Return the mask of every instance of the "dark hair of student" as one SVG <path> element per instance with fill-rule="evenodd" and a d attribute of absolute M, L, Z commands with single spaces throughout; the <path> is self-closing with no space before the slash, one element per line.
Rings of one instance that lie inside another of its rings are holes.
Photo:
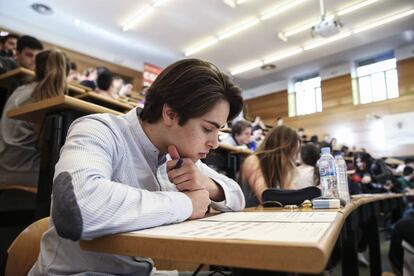
<path fill-rule="evenodd" d="M 21 52 L 26 48 L 38 50 L 43 50 L 43 46 L 41 42 L 37 39 L 33 37 L 26 35 L 22 36 L 17 40 L 17 48 L 16 48 L 18 52 Z"/>
<path fill-rule="evenodd" d="M 233 124 L 231 128 L 232 132 L 232 136 L 235 137 L 237 135 L 238 135 L 242 134 L 245 129 L 250 127 L 251 129 L 251 124 L 248 122 L 244 120 L 239 120 L 241 121 L 238 121 L 234 124 Z"/>
<path fill-rule="evenodd" d="M 319 170 L 317 166 L 317 163 L 320 157 L 320 152 L 319 147 L 311 143 L 307 143 L 309 144 L 302 145 L 300 150 L 301 156 L 302 161 L 307 165 L 314 167 L 314 182 L 317 186 L 319 184 L 320 178 Z"/>
<path fill-rule="evenodd" d="M 97 87 L 101 90 L 106 91 L 111 87 L 113 80 L 113 76 L 111 72 L 109 71 L 103 71 L 98 75 L 97 80 Z"/>
<path fill-rule="evenodd" d="M 147 91 L 144 108 L 140 114 L 141 119 L 149 123 L 156 123 L 161 117 L 164 104 L 169 105 L 178 115 L 180 125 L 184 125 L 190 118 L 198 118 L 210 111 L 219 101 L 223 100 L 228 102 L 230 107 L 229 117 L 226 119 L 231 120 L 239 114 L 243 107 L 243 102 L 240 89 L 236 86 L 228 76 L 211 63 L 197 59 L 185 59 L 174 63 L 164 69 Z"/>
<path fill-rule="evenodd" d="M 413 168 L 409 166 L 405 166 L 403 172 L 403 176 L 407 176 L 413 173 L 414 171 L 414 169 Z"/>
<path fill-rule="evenodd" d="M 412 158 L 406 158 L 404 162 L 406 164 L 414 163 L 414 159 Z"/>
<path fill-rule="evenodd" d="M 318 144 L 318 136 L 316 135 L 312 135 L 310 139 L 310 142 L 314 144 Z"/>
<path fill-rule="evenodd" d="M 354 163 L 356 171 L 356 173 L 364 173 L 369 172 L 370 167 L 371 169 L 372 161 L 373 161 L 371 155 L 367 153 L 363 152 L 358 152 L 358 153 L 354 155 Z M 361 162 L 365 163 L 365 170 L 361 170 L 357 165 L 356 159 L 360 158 Z"/>
<path fill-rule="evenodd" d="M 300 143 L 300 139 L 296 131 L 290 127 L 282 125 L 282 126 L 273 127 L 266 136 L 255 153 L 255 155 L 259 158 L 261 170 L 264 178 L 268 186 L 282 189 L 286 189 L 290 186 L 294 171 L 296 166 L 294 162 L 299 150 Z"/>
<path fill-rule="evenodd" d="M 36 75 L 35 79 L 38 83 L 34 89 L 31 100 L 34 101 L 38 101 L 57 96 L 67 94 L 67 89 L 66 78 L 68 74 L 69 70 L 69 62 L 65 55 L 61 51 L 52 49 L 54 50 L 49 50 L 43 51 L 36 55 L 35 62 L 36 66 L 35 75 Z"/>
<path fill-rule="evenodd" d="M 20 36 L 16 34 L 11 33 L 5 36 L 2 36 L 0 40 L 0 43 L 5 44 L 5 42 L 9 39 L 19 39 L 20 37 Z"/>
<path fill-rule="evenodd" d="M 70 62 L 70 68 L 71 70 L 75 70 L 76 72 L 77 68 L 77 64 L 74 62 Z"/>

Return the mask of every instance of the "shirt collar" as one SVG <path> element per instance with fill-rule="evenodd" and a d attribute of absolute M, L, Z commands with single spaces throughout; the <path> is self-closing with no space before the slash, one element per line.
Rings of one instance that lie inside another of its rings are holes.
<path fill-rule="evenodd" d="M 155 165 L 157 168 L 161 164 L 165 162 L 166 160 L 165 154 L 160 154 L 160 151 L 156 147 L 150 140 L 144 131 L 141 124 L 140 120 L 138 119 L 140 110 L 138 108 L 134 108 L 124 115 L 125 116 L 130 125 L 130 130 L 135 140 L 140 147 L 146 157 L 150 163 Z"/>

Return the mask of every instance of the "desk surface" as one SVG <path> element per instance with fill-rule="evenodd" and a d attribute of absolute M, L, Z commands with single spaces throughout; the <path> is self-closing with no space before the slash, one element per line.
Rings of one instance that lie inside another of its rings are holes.
<path fill-rule="evenodd" d="M 242 154 L 249 155 L 253 153 L 252 151 L 243 147 L 237 147 L 233 146 L 223 143 L 219 143 L 219 148 L 231 152 L 229 153 Z"/>
<path fill-rule="evenodd" d="M 10 80 L 14 77 L 18 76 L 22 76 L 35 77 L 35 75 L 34 71 L 21 67 L 14 69 L 0 75 L 0 85 L 7 86 Z M 72 84 L 74 83 L 68 83 L 68 88 L 70 93 L 75 95 L 84 94 L 87 90 L 87 88 L 83 86 Z"/>
<path fill-rule="evenodd" d="M 211 264 L 234 267 L 312 273 L 320 273 L 325 267 L 347 216 L 361 205 L 375 201 L 388 199 L 403 196 L 400 194 L 383 194 L 379 195 L 362 196 L 354 199 L 342 209 L 324 210 L 328 212 L 337 212 L 335 219 L 317 243 L 311 242 L 292 243 L 286 242 L 274 242 L 228 239 L 169 237 L 145 235 L 135 232 L 112 235 L 89 241 L 81 241 L 81 247 L 86 250 L 133 256 L 146 256 L 158 259 L 167 259 L 171 261 Z M 261 212 L 270 210 L 249 208 L 245 211 L 252 211 Z M 301 212 L 320 212 L 321 210 L 312 210 L 298 211 Z M 287 211 L 279 208 L 278 211 Z"/>
<path fill-rule="evenodd" d="M 35 122 L 40 122 L 43 118 L 46 113 L 55 110 L 70 109 L 89 114 L 98 113 L 109 113 L 118 115 L 123 113 L 104 107 L 94 104 L 66 95 L 54 97 L 43 101 L 28 104 L 18 108 L 11 110 L 7 112 L 7 116 L 11 118 L 25 120 Z"/>
<path fill-rule="evenodd" d="M 258 240 L 221 239 L 207 238 L 169 237 L 144 235 L 136 232 L 113 235 L 96 239 L 92 241 L 81 241 L 81 247 L 86 250 L 133 256 L 146 256 L 158 259 L 165 259 L 177 261 L 220 265 L 234 267 L 314 273 L 320 273 L 325 267 L 345 220 L 345 215 L 336 210 L 337 215 L 324 234 L 318 242 L 278 242 Z"/>
<path fill-rule="evenodd" d="M 89 101 L 92 102 L 115 109 L 116 109 L 122 112 L 126 112 L 130 110 L 135 107 L 133 105 L 116 100 L 92 91 L 86 91 L 86 92 L 77 96 L 76 97 L 85 101 Z"/>

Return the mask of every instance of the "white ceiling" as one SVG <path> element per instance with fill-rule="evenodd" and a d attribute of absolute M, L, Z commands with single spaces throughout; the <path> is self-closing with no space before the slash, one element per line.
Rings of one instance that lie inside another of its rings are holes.
<path fill-rule="evenodd" d="M 0 0 L 0 26 L 20 32 L 34 35 L 43 40 L 142 71 L 144 61 L 163 67 L 179 59 L 184 58 L 184 50 L 212 36 L 216 36 L 220 33 L 246 20 L 260 16 L 265 11 L 292 1 L 293 0 L 249 0 L 233 9 L 220 0 L 168 0 L 127 32 L 122 31 L 121 26 L 143 6 L 155 2 L 148 0 L 70 0 L 39 0 L 38 2 L 49 5 L 55 12 L 51 15 L 43 16 L 36 13 L 29 7 L 36 0 Z M 275 63 L 277 69 L 270 71 L 255 69 L 234 77 L 244 90 L 289 78 L 301 74 L 350 61 L 355 58 L 365 58 L 392 49 L 414 43 L 414 14 L 402 19 L 365 32 L 359 33 L 322 47 L 307 51 Z M 264 58 L 274 53 L 295 47 L 302 46 L 313 39 L 309 30 L 291 37 L 285 42 L 278 38 L 278 33 L 319 18 L 319 0 L 307 0 L 295 8 L 273 17 L 197 53 L 192 56 L 208 60 L 228 72 L 232 69 L 245 63 Z M 381 0 L 352 13 L 340 17 L 345 32 L 367 22 L 398 12 L 414 8 L 414 0 Z M 327 13 L 334 12 L 364 0 L 325 0 Z"/>

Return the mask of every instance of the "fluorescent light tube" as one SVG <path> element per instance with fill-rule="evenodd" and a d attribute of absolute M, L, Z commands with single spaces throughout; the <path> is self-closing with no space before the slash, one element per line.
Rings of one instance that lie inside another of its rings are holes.
<path fill-rule="evenodd" d="M 354 34 L 358 33 L 375 28 L 376 27 L 392 22 L 405 17 L 413 14 L 414 13 L 414 9 L 411 9 L 385 18 L 376 21 L 359 27 L 356 27 L 353 31 Z"/>
<path fill-rule="evenodd" d="M 380 0 L 366 0 L 368 1 L 363 1 L 359 3 L 343 9 L 337 12 L 337 15 L 341 16 L 347 14 L 364 7 L 374 3 Z"/>
<path fill-rule="evenodd" d="M 127 23 L 122 26 L 122 29 L 123 31 L 127 31 L 137 24 L 137 23 L 154 10 L 154 9 L 152 6 L 148 5 L 141 9 L 130 19 L 129 19 Z"/>
<path fill-rule="evenodd" d="M 303 50 L 302 48 L 295 48 L 297 49 L 292 49 L 281 52 L 276 53 L 264 59 L 264 64 L 266 64 L 281 60 L 286 58 L 300 53 L 304 51 Z"/>
<path fill-rule="evenodd" d="M 231 75 L 235 75 L 251 70 L 262 66 L 263 65 L 263 61 L 253 61 L 255 62 L 248 63 L 235 68 L 231 70 Z"/>
<path fill-rule="evenodd" d="M 279 6 L 274 8 L 269 11 L 263 13 L 260 19 L 262 20 L 266 20 L 272 17 L 282 13 L 304 2 L 308 0 L 297 0 L 295 1 L 290 1 L 289 3 L 283 4 Z"/>
<path fill-rule="evenodd" d="M 303 48 L 305 50 L 309 50 L 325 45 L 330 43 L 347 37 L 351 35 L 351 32 L 344 32 L 346 33 L 341 33 L 330 38 L 325 39 L 321 39 L 315 42 L 310 42 L 305 44 Z"/>
<path fill-rule="evenodd" d="M 190 47 L 189 49 L 185 51 L 185 56 L 189 56 L 202 50 L 212 45 L 217 43 L 218 41 L 218 39 L 216 38 L 212 38 L 199 44 L 194 46 L 195 47 Z"/>
<path fill-rule="evenodd" d="M 261 21 L 257 18 L 256 18 L 240 25 L 228 31 L 223 33 L 218 36 L 218 39 L 221 40 L 225 39 L 238 33 L 255 25 Z"/>

